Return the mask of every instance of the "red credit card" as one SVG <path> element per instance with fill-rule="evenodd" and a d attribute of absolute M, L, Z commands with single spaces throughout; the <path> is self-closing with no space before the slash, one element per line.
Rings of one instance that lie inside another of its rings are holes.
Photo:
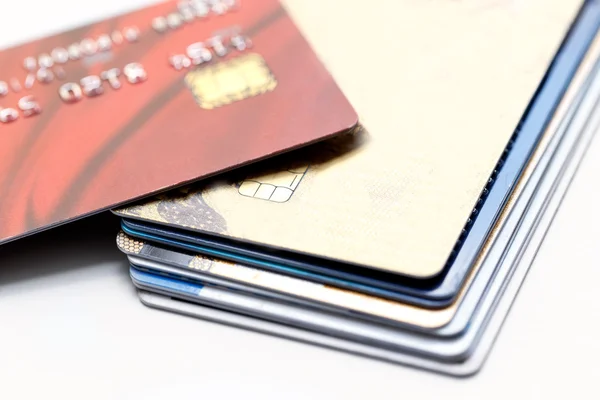
<path fill-rule="evenodd" d="M 332 78 L 277 0 L 254 0 L 240 4 L 231 0 L 170 1 L 0 52 L 0 243 L 11 240 L 146 196 L 326 138 L 345 131 L 356 125 L 357 115 Z"/>

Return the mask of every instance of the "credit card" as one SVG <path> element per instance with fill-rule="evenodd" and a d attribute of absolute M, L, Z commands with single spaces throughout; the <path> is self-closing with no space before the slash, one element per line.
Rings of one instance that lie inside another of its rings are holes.
<path fill-rule="evenodd" d="M 117 238 L 118 248 L 128 256 L 130 262 L 134 267 L 146 269 L 156 273 L 162 273 L 174 278 L 186 278 L 192 281 L 201 281 L 212 284 L 231 287 L 237 290 L 318 308 L 379 323 L 384 323 L 394 326 L 403 326 L 415 330 L 437 331 L 452 320 L 462 299 L 463 294 L 454 306 L 445 309 L 433 310 L 415 306 L 353 291 L 340 289 L 332 286 L 301 279 L 201 255 L 181 249 L 177 249 L 132 238 L 121 232 Z M 460 327 L 451 329 L 452 334 L 464 331 L 487 285 L 487 281 L 481 283 L 463 306 L 464 312 L 469 314 L 459 322 Z M 480 279 L 489 279 L 494 266 L 490 265 L 490 273 Z"/>
<path fill-rule="evenodd" d="M 226 220 L 207 204 L 203 187 L 186 187 L 180 191 L 161 196 L 158 200 L 128 209 L 128 215 L 142 215 L 135 220 L 125 217 L 122 224 L 124 231 L 135 237 L 172 245 L 239 263 L 249 264 L 323 283 L 428 308 L 446 308 L 456 301 L 462 288 L 469 280 L 485 246 L 501 213 L 505 211 L 518 182 L 525 176 L 525 166 L 532 166 L 532 155 L 540 150 L 540 145 L 547 137 L 556 134 L 556 127 L 571 106 L 573 93 L 577 93 L 596 56 L 596 51 L 589 51 L 584 55 L 597 30 L 599 19 L 598 8 L 590 7 L 591 11 L 579 20 L 562 47 L 530 109 L 526 114 L 519 132 L 512 140 L 506 156 L 486 187 L 487 195 L 479 200 L 480 206 L 475 209 L 447 264 L 446 272 L 439 279 L 428 282 L 374 271 L 350 264 L 332 261 L 327 257 L 313 257 L 297 252 L 277 250 L 216 237 L 200 232 L 199 229 L 215 229 L 226 225 Z M 286 160 L 287 169 L 280 168 L 279 173 L 268 173 L 243 182 L 240 187 L 249 181 L 263 182 L 292 176 L 302 169 L 299 160 L 314 160 L 335 154 L 339 157 L 356 150 L 358 143 L 365 142 L 367 134 L 359 128 L 355 132 L 307 149 L 313 157 L 300 158 L 297 162 Z M 301 177 L 295 177 L 289 187 L 296 186 Z M 356 233 L 360 231 L 359 227 L 349 227 Z M 579 64 L 580 57 L 584 57 L 583 63 Z M 282 160 L 270 160 L 274 164 Z M 305 240 L 313 241 L 310 235 Z M 403 260 L 399 253 L 398 260 Z M 569 89 L 564 93 L 567 84 Z"/>
<path fill-rule="evenodd" d="M 510 245 L 513 231 L 519 226 L 521 215 L 526 214 L 528 201 L 535 195 L 537 186 L 542 179 L 552 178 L 549 168 L 562 165 L 568 161 L 569 148 L 583 133 L 600 94 L 598 72 L 598 57 L 600 53 L 600 37 L 597 37 L 574 79 L 537 149 L 516 188 L 514 196 L 500 218 L 484 251 L 480 256 L 474 272 L 461 292 L 459 299 L 451 307 L 441 310 L 428 310 L 380 298 L 307 281 L 203 256 L 189 251 L 167 247 L 130 238 L 122 232 L 117 236 L 117 243 L 120 250 L 128 254 L 132 264 L 174 276 L 223 285 L 223 280 L 243 285 L 235 289 L 266 295 L 264 290 L 271 291 L 272 298 L 278 294 L 287 295 L 288 300 L 302 303 L 313 302 L 313 306 L 336 309 L 340 312 L 376 320 L 433 329 L 436 335 L 447 336 L 456 335 L 465 329 L 482 297 L 495 287 L 487 284 L 492 280 L 504 281 L 509 270 L 502 267 L 502 260 L 507 261 L 503 250 Z"/>
<path fill-rule="evenodd" d="M 553 157 L 560 161 L 547 167 L 547 172 L 544 177 L 536 186 L 535 197 L 528 202 L 530 212 L 525 215 L 518 230 L 517 238 L 512 244 L 505 262 L 515 265 L 515 269 L 503 290 L 503 294 L 495 301 L 494 311 L 490 312 L 485 326 L 472 351 L 463 362 L 443 362 L 433 359 L 428 359 L 413 353 L 404 353 L 376 346 L 369 342 L 349 340 L 332 337 L 329 331 L 325 333 L 298 329 L 285 324 L 275 323 L 239 314 L 166 297 L 159 294 L 140 291 L 140 300 L 148 306 L 256 331 L 275 335 L 391 362 L 407 365 L 456 376 L 468 376 L 476 373 L 481 369 L 506 318 L 556 212 L 585 153 L 600 124 L 600 114 L 594 113 L 590 119 L 576 124 L 581 128 L 578 133 L 563 140 Z M 600 85 L 595 84 L 594 92 L 598 93 Z"/>
<path fill-rule="evenodd" d="M 286 253 L 287 267 L 300 258 L 315 257 L 297 268 L 337 278 L 352 270 L 354 281 L 376 287 L 370 278 L 380 273 L 377 285 L 392 291 L 391 283 L 409 281 L 405 286 L 428 288 L 409 293 L 431 307 L 446 307 L 455 299 L 505 202 L 566 89 L 598 26 L 597 5 L 585 5 L 580 18 L 576 18 L 583 2 L 532 1 L 516 12 L 507 2 L 487 8 L 475 1 L 414 3 L 410 1 L 382 2 L 366 11 L 362 3 L 345 3 L 343 13 L 358 24 L 372 11 L 399 29 L 391 46 L 374 46 L 368 68 L 360 61 L 350 64 L 334 40 L 315 40 L 326 33 L 354 44 L 390 36 L 385 31 L 387 24 L 365 31 L 335 24 L 321 27 L 307 19 L 301 21 L 314 36 L 313 43 L 359 111 L 368 133 L 314 152 L 310 157 L 263 171 L 252 168 L 244 175 L 223 179 L 116 210 L 117 214 L 146 226 L 157 224 L 166 232 L 179 229 L 208 242 L 228 239 L 231 247 L 254 246 L 268 250 L 268 256 Z M 299 13 L 309 6 L 293 5 Z M 564 39 L 575 21 L 569 40 Z M 428 20 L 434 24 L 409 23 Z M 459 256 L 461 248 L 469 251 Z"/>
<path fill-rule="evenodd" d="M 154 309 L 173 313 L 246 330 L 319 346 L 329 350 L 333 349 L 390 363 L 413 367 L 452 376 L 468 376 L 477 373 L 483 365 L 492 346 L 494 337 L 498 333 L 495 322 L 493 325 L 494 329 L 489 329 L 484 332 L 481 345 L 476 348 L 472 356 L 463 363 L 448 363 L 430 359 L 426 359 L 415 355 L 379 348 L 370 344 L 341 339 L 327 334 L 305 330 L 282 324 L 251 317 L 241 314 L 171 297 L 143 290 L 138 290 L 140 301 L 145 305 Z"/>
<path fill-rule="evenodd" d="M 0 57 L 0 244 L 14 239 L 217 173 L 331 137 L 356 125 L 358 116 L 278 0 L 257 0 L 242 3 L 232 0 L 184 0 L 170 1 L 3 50 Z"/>
<path fill-rule="evenodd" d="M 481 313 L 476 323 L 472 325 L 464 335 L 455 338 L 441 339 L 412 332 L 364 322 L 355 319 L 275 301 L 197 282 L 174 279 L 131 267 L 130 271 L 131 279 L 137 288 L 207 305 L 308 330 L 326 333 L 332 336 L 366 343 L 396 351 L 416 353 L 425 357 L 447 362 L 461 362 L 469 357 L 487 321 L 487 315 Z"/>

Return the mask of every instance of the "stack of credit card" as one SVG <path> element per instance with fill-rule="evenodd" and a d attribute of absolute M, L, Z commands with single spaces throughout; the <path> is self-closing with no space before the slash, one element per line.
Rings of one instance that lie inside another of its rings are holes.
<path fill-rule="evenodd" d="M 600 99 L 600 1 L 533 0 L 526 2 L 439 1 L 419 2 L 404 0 L 388 5 L 345 1 L 342 8 L 299 1 L 264 20 L 262 24 L 287 25 L 292 17 L 359 114 L 360 123 L 344 133 L 290 153 L 283 154 L 113 210 L 123 221 L 116 245 L 129 259 L 131 278 L 144 305 L 397 363 L 453 375 L 471 375 L 481 368 L 583 154 L 600 123 L 597 104 Z M 190 68 L 197 77 L 198 91 L 208 90 L 216 80 L 235 88 L 245 57 L 253 64 L 261 56 L 258 46 L 245 55 Z M 277 138 L 278 112 L 265 109 L 238 129 L 248 129 L 255 123 L 264 125 L 264 134 Z M 248 75 L 268 68 L 275 80 L 286 71 L 274 68 L 277 58 L 265 58 Z M 254 14 L 275 1 L 244 2 L 236 12 Z M 327 24 L 309 10 L 321 7 L 324 14 L 339 12 L 344 22 Z M 361 30 L 358 21 L 377 17 L 379 22 Z M 330 103 L 317 96 L 312 99 L 327 111 Z M 283 41 L 280 46 L 301 46 L 299 41 Z M 210 6 L 227 2 L 199 2 Z M 302 129 L 318 128 L 319 121 Z M 239 146 L 253 146 L 253 139 Z"/>

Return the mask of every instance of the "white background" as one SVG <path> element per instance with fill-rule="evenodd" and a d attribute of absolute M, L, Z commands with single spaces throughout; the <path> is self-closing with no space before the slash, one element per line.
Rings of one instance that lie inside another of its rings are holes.
<path fill-rule="evenodd" d="M 600 279 L 600 193 L 597 189 L 600 166 L 600 140 L 594 142 L 554 223 L 483 371 L 473 378 L 458 380 L 387 364 L 145 308 L 140 303 L 129 280 L 125 258 L 115 249 L 114 238 L 118 226 L 116 218 L 107 213 L 0 248 L 0 398 L 123 399 L 288 398 L 398 398 L 453 399 L 478 398 L 597 398 L 597 380 L 600 376 L 600 305 L 598 290 Z M 101 1 L 56 0 L 47 2 L 14 1 L 3 2 L 0 11 L 0 47 L 146 4 L 149 0 Z"/>

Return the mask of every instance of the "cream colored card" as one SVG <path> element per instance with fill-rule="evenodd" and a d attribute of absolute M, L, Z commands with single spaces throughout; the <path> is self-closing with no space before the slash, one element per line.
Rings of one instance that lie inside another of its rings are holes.
<path fill-rule="evenodd" d="M 284 3 L 358 112 L 367 131 L 303 152 L 289 155 L 276 166 L 269 162 L 269 173 L 260 170 L 260 165 L 247 170 L 247 177 L 235 185 L 226 176 L 192 189 L 172 193 L 141 205 L 117 211 L 123 215 L 176 225 L 246 241 L 329 258 L 416 277 L 431 277 L 441 271 L 483 188 L 583 1 L 545 0 L 511 1 L 472 0 L 399 0 L 360 2 L 291 0 Z"/>
<path fill-rule="evenodd" d="M 491 243 L 495 240 L 501 227 L 512 209 L 513 202 L 522 192 L 550 141 L 569 111 L 575 97 L 583 87 L 586 78 L 592 70 L 594 64 L 600 55 L 600 36 L 597 36 L 546 130 L 532 158 L 525 169 L 506 208 L 499 218 L 487 242 L 457 299 L 452 305 L 444 309 L 427 309 L 359 293 L 283 275 L 221 260 L 214 259 L 201 255 L 188 258 L 177 258 L 177 262 L 187 261 L 181 267 L 206 274 L 304 299 L 351 310 L 357 313 L 415 326 L 426 329 L 438 329 L 446 325 L 453 319 L 480 269 L 485 259 Z M 274 174 L 274 179 L 280 180 L 282 191 L 273 190 L 278 200 L 291 194 L 300 181 L 297 177 L 291 178 L 295 174 L 301 175 L 305 170 L 299 167 Z M 152 246 L 141 240 L 128 237 L 123 231 L 117 235 L 117 246 L 125 253 L 131 255 L 141 255 L 147 246 Z M 156 258 L 156 250 L 149 250 Z M 158 208 L 151 208 L 158 213 Z"/>

